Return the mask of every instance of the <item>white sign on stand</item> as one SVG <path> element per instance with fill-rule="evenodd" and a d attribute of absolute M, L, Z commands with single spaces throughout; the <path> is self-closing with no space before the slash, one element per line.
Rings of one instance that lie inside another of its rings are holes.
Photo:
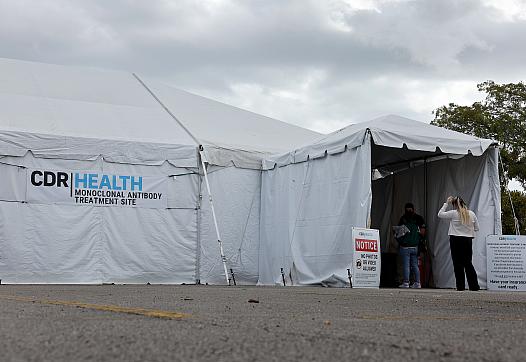
<path fill-rule="evenodd" d="M 526 291 L 526 236 L 514 235 L 489 235 L 486 239 L 487 263 L 487 286 L 488 290 L 503 291 Z"/>
<path fill-rule="evenodd" d="M 353 226 L 352 231 L 353 252 L 352 279 L 353 287 L 358 288 L 379 288 L 381 263 L 379 231 L 375 229 L 355 228 Z"/>

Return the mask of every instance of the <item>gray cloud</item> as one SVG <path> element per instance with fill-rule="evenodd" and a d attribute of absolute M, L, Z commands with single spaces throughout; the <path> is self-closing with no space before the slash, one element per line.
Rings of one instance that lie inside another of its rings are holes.
<path fill-rule="evenodd" d="M 449 101 L 470 102 L 477 98 L 475 84 L 488 79 L 499 81 L 517 81 L 525 78 L 524 62 L 526 51 L 521 45 L 526 41 L 526 17 L 516 6 L 511 13 L 499 3 L 497 9 L 489 0 L 395 1 L 294 0 L 238 1 L 68 1 L 64 0 L 31 2 L 0 0 L 0 57 L 129 70 L 162 80 L 170 84 L 286 121 L 323 131 L 330 131 L 352 122 L 361 121 L 386 113 L 396 113 L 426 121 L 432 119 L 431 110 Z"/>

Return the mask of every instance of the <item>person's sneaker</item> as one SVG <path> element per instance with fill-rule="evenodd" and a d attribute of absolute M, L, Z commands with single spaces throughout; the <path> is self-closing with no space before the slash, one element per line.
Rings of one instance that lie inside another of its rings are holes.
<path fill-rule="evenodd" d="M 403 282 L 400 286 L 399 284 L 399 288 L 409 288 L 409 283 L 407 282 Z"/>
<path fill-rule="evenodd" d="M 421 284 L 416 282 L 414 283 L 410 286 L 410 288 L 419 289 L 421 288 Z"/>

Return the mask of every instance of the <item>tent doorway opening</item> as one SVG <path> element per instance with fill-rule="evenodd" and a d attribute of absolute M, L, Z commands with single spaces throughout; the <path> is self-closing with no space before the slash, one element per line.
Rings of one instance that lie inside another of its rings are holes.
<path fill-rule="evenodd" d="M 413 203 L 416 213 L 424 219 L 426 227 L 425 240 L 420 243 L 418 256 L 421 287 L 435 287 L 432 264 L 432 250 L 436 243 L 433 239 L 439 221 L 436 216 L 437 206 L 442 199 L 435 197 L 430 197 L 430 193 L 436 194 L 440 186 L 440 179 L 433 171 L 430 180 L 430 165 L 435 162 L 448 163 L 449 158 L 437 148 L 434 152 L 429 152 L 410 150 L 405 146 L 401 148 L 393 148 L 373 144 L 371 153 L 372 159 L 372 190 L 371 227 L 380 230 L 380 235 L 382 256 L 381 287 L 397 287 L 403 282 L 403 263 L 399 253 L 399 244 L 394 235 L 392 227 L 398 224 L 405 211 L 405 203 Z M 411 272 L 410 283 L 414 282 L 415 275 Z"/>

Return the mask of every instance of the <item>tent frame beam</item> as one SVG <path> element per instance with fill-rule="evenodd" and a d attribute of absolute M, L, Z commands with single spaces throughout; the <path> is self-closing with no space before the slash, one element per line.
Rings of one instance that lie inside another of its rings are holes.
<path fill-rule="evenodd" d="M 183 128 L 188 135 L 193 139 L 198 147 L 199 156 L 200 160 L 200 164 L 202 167 L 210 203 L 214 224 L 220 249 L 220 255 L 224 270 L 226 280 L 228 285 L 231 285 L 231 280 L 228 273 L 226 262 L 226 258 L 224 254 L 223 244 L 220 235 L 217 219 L 210 187 L 208 177 L 204 154 L 204 148 L 200 142 L 170 110 L 141 79 L 136 73 L 132 73 L 133 76 L 145 89 L 159 104 L 178 125 Z M 198 279 L 195 281 L 200 283 L 200 274 Z M 198 238 L 200 238 L 200 231 L 198 231 Z M 198 246 L 197 253 L 201 252 Z M 198 240 L 198 245 L 200 245 L 200 240 Z M 198 275 L 196 272 L 196 278 Z M 199 275 L 200 271 L 198 271 Z"/>
<path fill-rule="evenodd" d="M 226 281 L 229 286 L 231 285 L 231 280 L 229 275 L 227 266 L 226 261 L 227 261 L 224 252 L 223 243 L 220 234 L 214 205 L 209 183 L 207 168 L 205 162 L 204 151 L 202 146 L 199 146 L 199 151 L 200 159 L 203 171 L 205 182 L 209 198 L 209 201 L 211 209 L 218 243 L 219 243 L 220 254 L 225 276 Z"/>

